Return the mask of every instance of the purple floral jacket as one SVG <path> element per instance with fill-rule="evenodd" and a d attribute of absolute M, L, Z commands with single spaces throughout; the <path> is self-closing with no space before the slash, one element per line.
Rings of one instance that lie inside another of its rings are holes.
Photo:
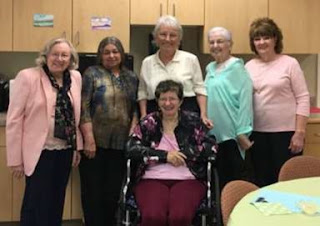
<path fill-rule="evenodd" d="M 215 138 L 206 136 L 208 130 L 196 113 L 185 111 L 180 111 L 179 116 L 179 122 L 174 132 L 181 152 L 183 152 L 187 157 L 186 162 L 187 166 L 191 172 L 198 180 L 206 180 L 206 164 L 208 157 L 215 157 L 217 148 Z M 131 135 L 127 144 L 127 157 L 132 160 L 132 176 L 131 181 L 137 182 L 143 174 L 150 161 L 157 161 L 161 163 L 165 163 L 167 158 L 167 151 L 156 149 L 159 144 L 162 137 L 162 131 L 163 133 L 161 114 L 158 112 L 153 112 L 142 119 L 135 128 L 133 134 Z"/>

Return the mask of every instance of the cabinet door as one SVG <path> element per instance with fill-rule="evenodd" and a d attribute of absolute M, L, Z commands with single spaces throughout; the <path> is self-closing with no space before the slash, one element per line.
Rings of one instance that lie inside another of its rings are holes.
<path fill-rule="evenodd" d="M 320 158 L 320 143 L 306 143 L 305 146 L 304 150 L 303 155 L 306 155 L 318 157 Z"/>
<path fill-rule="evenodd" d="M 129 0 L 119 0 L 115 1 L 111 0 L 73 0 L 73 42 L 75 46 L 79 52 L 96 52 L 100 41 L 107 36 L 115 36 L 120 39 L 126 52 L 129 52 L 129 35 L 130 31 L 129 22 Z M 111 26 L 105 27 L 98 27 L 101 29 L 92 29 L 92 22 L 94 17 L 101 19 L 105 18 L 109 18 L 109 22 Z"/>
<path fill-rule="evenodd" d="M 44 44 L 49 40 L 53 38 L 62 37 L 69 39 L 71 38 L 71 18 L 72 12 L 71 8 L 72 4 L 72 0 L 57 0 L 53 1 L 37 0 L 14 0 L 14 5 L 13 42 L 13 51 L 38 51 L 43 48 Z M 40 27 L 34 26 L 34 14 L 44 14 L 53 16 L 53 27 Z"/>
<path fill-rule="evenodd" d="M 12 220 L 15 221 L 19 221 L 20 219 L 20 214 L 22 203 L 24 193 L 25 185 L 25 178 L 18 179 L 14 178 L 13 177 L 12 193 L 13 191 L 12 202 Z"/>
<path fill-rule="evenodd" d="M 221 26 L 226 28 L 232 32 L 234 44 L 233 43 L 232 53 L 251 53 L 249 42 L 249 26 L 253 20 L 259 17 L 266 17 L 268 14 L 268 0 L 227 0 L 229 1 L 221 0 L 205 0 L 205 23 L 203 37 L 203 49 L 204 53 L 209 53 L 208 38 L 207 34 L 210 29 L 215 26 Z"/>
<path fill-rule="evenodd" d="M 81 201 L 81 194 L 80 179 L 79 172 L 78 168 L 74 168 L 72 171 L 72 192 L 72 196 L 71 201 L 72 199 L 71 208 L 71 218 L 74 219 L 82 219 L 83 217 Z"/>
<path fill-rule="evenodd" d="M 275 21 L 283 32 L 284 40 L 284 52 L 289 53 L 320 53 L 320 27 L 319 23 L 320 19 L 320 1 L 318 0 L 269 0 L 269 17 L 275 20 Z"/>
<path fill-rule="evenodd" d="M 12 51 L 12 30 L 13 32 L 12 23 L 13 18 L 12 14 L 13 0 L 0 0 L 0 29 L 2 33 L 2 35 L 0 35 L 0 51 Z"/>
<path fill-rule="evenodd" d="M 0 179 L 1 177 L 0 186 L 0 201 L 1 199 L 0 206 L 0 221 L 11 221 L 12 219 L 12 176 L 10 171 L 6 163 L 6 151 L 5 147 L 1 146 L 0 147 Z"/>
<path fill-rule="evenodd" d="M 137 25 L 154 25 L 159 17 L 163 15 L 167 14 L 167 0 L 131 0 L 130 5 L 130 24 Z"/>
<path fill-rule="evenodd" d="M 304 153 L 302 154 L 306 155 L 310 155 L 313 156 L 320 157 L 320 123 L 308 123 L 307 125 L 305 141 Z"/>
<path fill-rule="evenodd" d="M 192 25 L 196 26 L 197 25 L 201 26 L 204 25 L 204 0 L 196 0 L 198 1 L 190 0 L 168 0 L 168 14 L 175 16 L 179 21 L 182 25 Z"/>

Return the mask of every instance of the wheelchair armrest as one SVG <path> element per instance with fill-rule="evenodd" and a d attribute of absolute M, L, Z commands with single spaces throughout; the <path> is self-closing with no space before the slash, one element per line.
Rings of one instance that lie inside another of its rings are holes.
<path fill-rule="evenodd" d="M 130 182 L 131 178 L 130 180 L 131 174 L 131 159 L 127 159 L 126 167 L 127 165 L 126 174 L 125 183 L 122 191 L 123 195 L 123 203 L 126 203 L 126 200 L 128 189 Z"/>
<path fill-rule="evenodd" d="M 211 154 L 211 155 L 207 157 L 207 161 L 213 163 L 215 163 L 216 159 L 216 155 L 215 154 Z"/>

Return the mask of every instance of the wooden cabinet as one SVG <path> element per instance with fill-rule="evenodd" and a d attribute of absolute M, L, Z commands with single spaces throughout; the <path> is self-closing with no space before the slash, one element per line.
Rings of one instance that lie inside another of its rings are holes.
<path fill-rule="evenodd" d="M 12 25 L 13 19 L 12 10 L 13 4 L 13 0 L 0 0 L 0 29 L 2 33 L 2 35 L 0 35 L 0 51 L 12 51 L 12 45 L 13 23 Z"/>
<path fill-rule="evenodd" d="M 5 127 L 0 127 L 0 176 L 1 180 L 0 185 L 0 220 L 3 221 L 11 221 L 12 213 L 11 215 L 12 205 L 12 178 L 11 173 L 7 166 L 6 165 L 6 159 L 5 138 Z"/>
<path fill-rule="evenodd" d="M 72 0 L 57 0 L 53 1 L 35 0 L 14 0 L 13 9 L 14 9 L 13 18 L 13 51 L 38 51 L 43 48 L 44 44 L 49 40 L 53 38 L 60 37 L 64 37 L 71 40 L 71 28 L 72 9 L 71 11 L 72 4 Z M 53 27 L 36 27 L 33 20 L 34 14 L 42 14 L 53 15 Z"/>
<path fill-rule="evenodd" d="M 81 194 L 80 179 L 79 172 L 78 168 L 74 168 L 72 171 L 72 175 L 71 184 L 72 190 L 71 195 L 72 193 L 71 200 L 71 219 L 82 219 L 83 217 L 81 201 Z"/>
<path fill-rule="evenodd" d="M 0 201 L 1 199 L 0 206 L 0 220 L 3 221 L 11 221 L 12 217 L 12 213 L 11 211 L 13 206 L 12 205 L 12 199 L 13 195 L 12 186 L 12 178 L 10 170 L 6 166 L 6 152 L 4 147 L 0 147 L 0 176 L 1 180 L 0 185 Z"/>
<path fill-rule="evenodd" d="M 22 204 L 24 194 L 25 182 L 25 178 L 18 179 L 14 178 L 12 178 L 12 185 L 13 183 L 12 190 L 13 195 L 12 198 L 12 221 L 19 221 L 20 219 L 20 212 Z"/>
<path fill-rule="evenodd" d="M 80 52 L 97 52 L 98 45 L 101 40 L 107 36 L 117 36 L 121 41 L 126 52 L 129 52 L 130 25 L 129 24 L 129 0 L 119 0 L 115 1 L 111 0 L 73 0 L 73 42 L 76 48 Z M 104 17 L 110 19 L 111 26 L 109 28 L 100 30 L 93 30 L 91 24 L 91 18 L 96 17 L 100 18 Z"/>
<path fill-rule="evenodd" d="M 308 123 L 307 125 L 305 142 L 304 155 L 309 155 L 313 156 L 320 157 L 320 118 L 310 118 Z"/>
<path fill-rule="evenodd" d="M 198 1 L 190 0 L 131 0 L 131 7 L 130 23 L 134 25 L 154 25 L 159 17 L 167 14 L 172 15 L 178 18 L 179 22 L 183 25 L 204 25 L 204 0 L 196 0 Z"/>
<path fill-rule="evenodd" d="M 203 53 L 209 53 L 208 36 L 208 32 L 212 27 L 217 26 L 221 26 L 226 28 L 232 32 L 234 44 L 233 42 L 232 53 L 252 53 L 250 49 L 249 38 L 249 26 L 253 20 L 259 17 L 264 17 L 268 16 L 268 0 L 205 0 L 205 21 L 203 37 Z"/>
<path fill-rule="evenodd" d="M 275 20 L 275 21 L 283 32 L 284 40 L 284 53 L 320 53 L 320 28 L 319 24 L 320 18 L 320 0 L 269 0 L 269 17 Z"/>
<path fill-rule="evenodd" d="M 13 8 L 14 10 L 13 16 L 14 20 L 13 27 L 13 51 L 33 51 L 38 52 L 49 39 L 60 37 L 64 37 L 73 42 L 78 52 L 96 52 L 99 43 L 105 36 L 116 36 L 121 40 L 126 52 L 129 52 L 129 0 L 117 0 L 116 3 L 111 0 L 58 0 L 54 1 L 34 0 L 14 0 Z M 34 26 L 33 18 L 35 14 L 44 14 L 53 16 L 53 27 L 38 27 Z M 92 22 L 94 17 L 99 18 L 109 18 L 110 26 L 99 29 L 92 29 Z M 9 0 L 0 0 L 4 2 Z"/>

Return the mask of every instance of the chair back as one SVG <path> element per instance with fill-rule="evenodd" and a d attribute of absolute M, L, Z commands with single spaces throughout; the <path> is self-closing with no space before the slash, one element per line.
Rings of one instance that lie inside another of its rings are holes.
<path fill-rule="evenodd" d="M 280 181 L 284 181 L 302 178 L 320 176 L 320 158 L 312 156 L 298 156 L 290 159 L 285 162 L 281 168 L 279 173 L 278 180 Z"/>
<path fill-rule="evenodd" d="M 227 225 L 228 220 L 231 213 L 236 204 L 241 200 L 244 196 L 252 191 L 257 190 L 259 187 L 254 184 L 253 183 L 241 180 L 236 180 L 230 182 L 226 184 L 222 191 L 221 198 L 221 207 L 222 211 L 223 223 L 225 225 Z"/>

